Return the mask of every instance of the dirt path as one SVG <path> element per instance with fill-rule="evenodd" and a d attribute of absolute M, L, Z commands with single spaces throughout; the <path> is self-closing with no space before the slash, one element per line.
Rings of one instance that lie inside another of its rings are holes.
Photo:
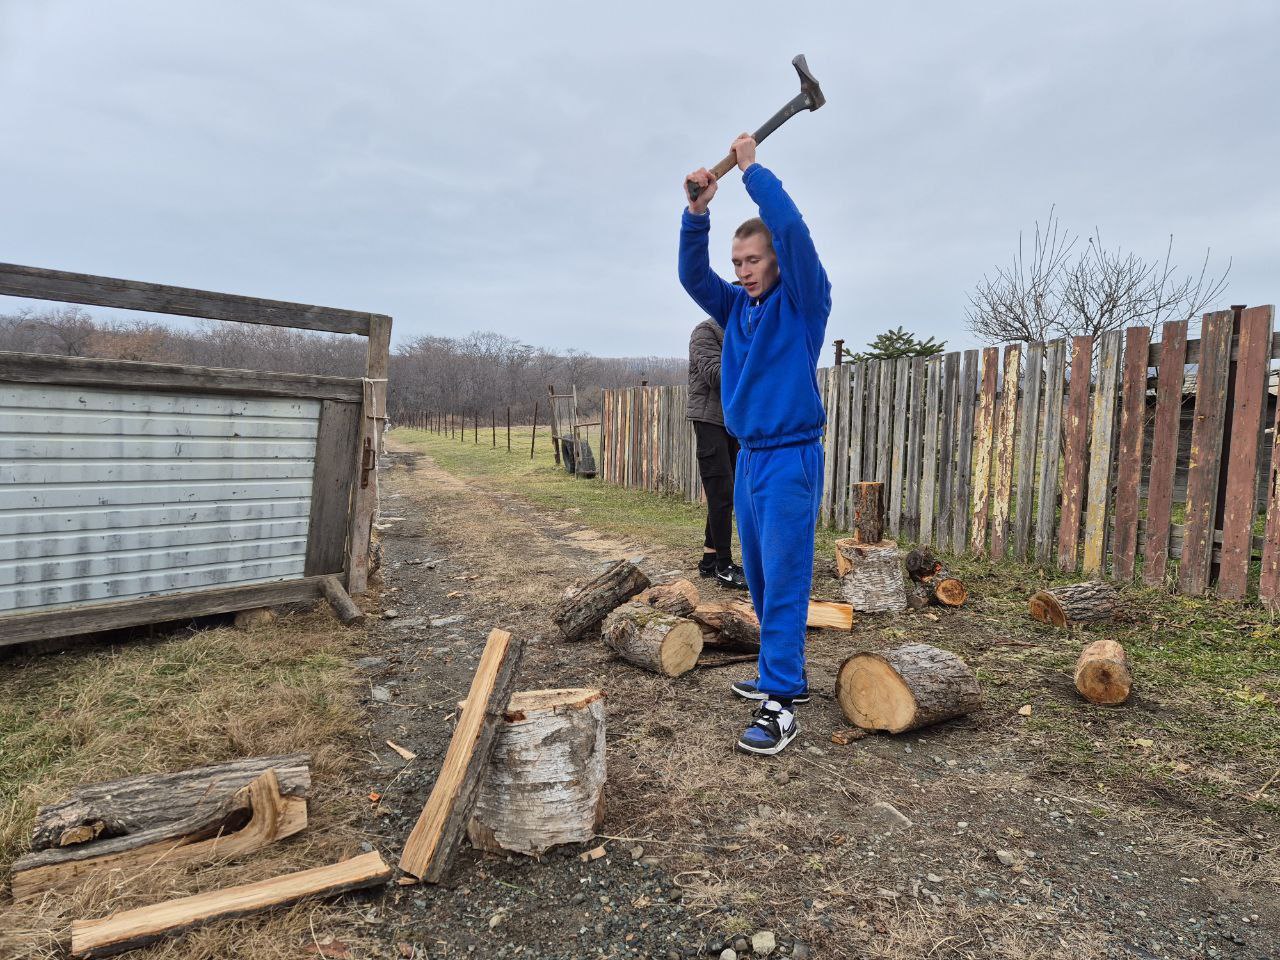
<path fill-rule="evenodd" d="M 838 747 L 829 735 L 845 725 L 829 695 L 819 695 L 800 715 L 802 738 L 782 756 L 768 761 L 734 754 L 730 747 L 750 711 L 726 692 L 736 668 L 697 671 L 671 682 L 612 661 L 598 644 L 563 644 L 546 617 L 564 587 L 619 556 L 636 557 L 649 574 L 691 567 L 696 557 L 615 540 L 448 474 L 419 453 L 392 452 L 385 478 L 383 619 L 371 631 L 371 655 L 359 664 L 369 682 L 369 790 L 380 794 L 366 825 L 377 846 L 395 857 L 431 786 L 450 735 L 448 719 L 467 686 L 485 636 L 493 625 L 519 631 L 529 639 L 521 686 L 593 686 L 607 693 L 609 785 L 606 858 L 583 864 L 574 850 L 554 851 L 542 860 L 483 858 L 464 850 L 449 889 L 399 887 L 363 918 L 359 942 L 386 956 L 567 957 L 715 956 L 739 935 L 769 930 L 788 953 L 796 940 L 813 956 L 909 958 L 1272 957 L 1280 953 L 1280 918 L 1270 900 L 1275 843 L 1242 824 L 1236 836 L 1212 836 L 1173 804 L 1163 817 L 1103 793 L 1088 795 L 1005 714 L 993 710 L 916 735 L 868 738 Z M 978 660 L 985 681 L 998 682 L 1018 656 L 973 611 L 938 618 L 888 618 L 859 625 L 856 636 L 810 632 L 809 671 L 814 691 L 831 691 L 836 668 L 854 645 L 875 647 L 931 638 Z M 385 745 L 387 738 L 419 754 L 406 765 Z"/>

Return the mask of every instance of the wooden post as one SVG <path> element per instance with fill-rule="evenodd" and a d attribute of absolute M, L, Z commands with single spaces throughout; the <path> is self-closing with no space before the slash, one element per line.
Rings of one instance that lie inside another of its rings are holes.
<path fill-rule="evenodd" d="M 496 449 L 496 411 L 491 408 L 491 447 Z"/>
<path fill-rule="evenodd" d="M 389 316 L 371 315 L 368 337 L 365 378 L 360 423 L 358 434 L 355 497 L 349 528 L 349 544 L 346 568 L 348 594 L 361 595 L 367 588 L 372 527 L 379 505 L 377 474 L 377 461 L 382 433 L 380 426 L 385 409 L 390 339 L 392 322 Z"/>
<path fill-rule="evenodd" d="M 508 454 L 511 450 L 511 431 L 510 410 L 510 406 L 507 404 L 506 411 L 506 422 L 507 444 L 507 448 Z"/>
<path fill-rule="evenodd" d="M 534 459 L 534 452 L 536 441 L 536 433 L 538 413 L 538 402 L 536 399 L 533 417 L 533 425 L 531 439 L 530 457 L 531 461 Z"/>
<path fill-rule="evenodd" d="M 843 339 L 837 339 L 833 342 L 834 348 L 834 366 L 839 367 L 843 364 L 844 341 Z"/>

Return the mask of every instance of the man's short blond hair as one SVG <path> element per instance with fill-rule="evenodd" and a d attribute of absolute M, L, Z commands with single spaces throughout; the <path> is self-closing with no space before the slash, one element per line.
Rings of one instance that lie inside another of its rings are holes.
<path fill-rule="evenodd" d="M 734 239 L 743 240 L 753 235 L 762 235 L 772 248 L 772 239 L 771 232 L 761 218 L 755 217 L 745 221 L 735 230 Z"/>

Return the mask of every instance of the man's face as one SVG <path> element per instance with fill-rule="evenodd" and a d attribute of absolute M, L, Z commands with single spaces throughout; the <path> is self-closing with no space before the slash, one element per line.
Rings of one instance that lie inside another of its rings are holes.
<path fill-rule="evenodd" d="M 753 234 L 741 239 L 735 238 L 732 244 L 731 254 L 736 276 L 750 297 L 754 298 L 763 295 L 779 280 L 779 270 L 775 254 L 770 243 L 762 234 Z"/>

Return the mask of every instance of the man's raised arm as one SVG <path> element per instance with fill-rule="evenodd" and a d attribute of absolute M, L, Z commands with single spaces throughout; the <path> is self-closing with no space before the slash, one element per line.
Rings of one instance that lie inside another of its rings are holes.
<path fill-rule="evenodd" d="M 740 291 L 714 273 L 710 266 L 709 245 L 710 218 L 706 208 L 716 191 L 716 181 L 705 168 L 691 174 L 685 179 L 697 182 L 702 189 L 697 200 L 690 201 L 682 216 L 678 268 L 679 277 L 683 287 L 700 307 L 722 327 L 727 324 L 734 300 Z"/>

